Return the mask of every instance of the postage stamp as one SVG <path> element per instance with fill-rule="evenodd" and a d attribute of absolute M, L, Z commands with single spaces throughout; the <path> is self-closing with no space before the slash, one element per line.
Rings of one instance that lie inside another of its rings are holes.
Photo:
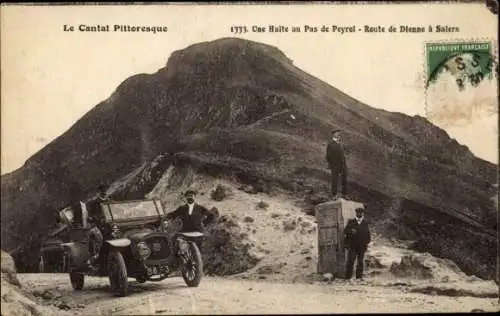
<path fill-rule="evenodd" d="M 425 62 L 426 113 L 429 119 L 441 124 L 458 124 L 462 122 L 470 122 L 475 117 L 495 110 L 495 106 L 484 101 L 496 93 L 496 87 L 493 80 L 498 72 L 498 64 L 495 60 L 495 43 L 490 40 L 453 41 L 432 43 L 425 43 Z"/>

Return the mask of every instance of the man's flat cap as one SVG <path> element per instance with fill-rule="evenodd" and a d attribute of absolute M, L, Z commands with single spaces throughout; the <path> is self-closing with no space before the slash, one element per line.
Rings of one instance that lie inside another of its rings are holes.
<path fill-rule="evenodd" d="M 191 195 L 196 195 L 196 192 L 193 190 L 187 190 L 184 194 L 184 196 Z"/>
<path fill-rule="evenodd" d="M 333 134 L 342 132 L 343 131 L 339 129 L 336 129 L 332 130 L 331 134 L 333 135 Z"/>

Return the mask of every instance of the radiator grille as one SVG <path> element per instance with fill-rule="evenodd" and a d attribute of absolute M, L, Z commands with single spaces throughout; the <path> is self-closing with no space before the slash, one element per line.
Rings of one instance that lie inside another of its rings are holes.
<path fill-rule="evenodd" d="M 157 260 L 166 259 L 170 254 L 170 249 L 168 239 L 167 237 L 159 236 L 154 236 L 147 238 L 144 240 L 150 249 L 151 251 L 151 255 L 146 259 L 149 260 Z"/>

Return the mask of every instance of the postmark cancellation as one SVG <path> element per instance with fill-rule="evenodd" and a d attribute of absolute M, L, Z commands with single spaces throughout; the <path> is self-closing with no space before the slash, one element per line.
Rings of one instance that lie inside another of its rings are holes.
<path fill-rule="evenodd" d="M 425 43 L 425 108 L 428 119 L 440 125 L 456 125 L 467 124 L 481 117 L 498 114 L 497 90 L 498 70 L 498 53 L 496 41 L 485 39 L 479 40 L 456 40 Z"/>

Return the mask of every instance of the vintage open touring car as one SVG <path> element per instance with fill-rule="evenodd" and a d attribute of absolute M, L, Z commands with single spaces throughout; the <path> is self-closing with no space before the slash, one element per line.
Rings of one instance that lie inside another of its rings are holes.
<path fill-rule="evenodd" d="M 199 232 L 187 233 L 175 233 L 167 231 L 166 215 L 159 200 L 135 200 L 133 201 L 109 202 L 101 203 L 97 214 L 93 214 L 93 219 L 100 230 L 104 239 L 96 261 L 89 260 L 92 255 L 92 236 L 89 232 L 89 217 L 86 205 L 80 201 L 80 206 L 66 209 L 60 212 L 69 227 L 70 242 L 63 244 L 68 260 L 68 268 L 72 287 L 76 290 L 81 290 L 84 285 L 84 275 L 93 276 L 109 277 L 111 288 L 116 295 L 123 296 L 127 295 L 128 285 L 128 278 L 134 278 L 141 283 L 148 281 L 161 281 L 172 275 L 172 272 L 180 270 L 182 276 L 188 287 L 198 287 L 203 274 L 203 264 L 201 254 L 195 242 L 195 238 L 202 238 L 203 234 Z"/>

